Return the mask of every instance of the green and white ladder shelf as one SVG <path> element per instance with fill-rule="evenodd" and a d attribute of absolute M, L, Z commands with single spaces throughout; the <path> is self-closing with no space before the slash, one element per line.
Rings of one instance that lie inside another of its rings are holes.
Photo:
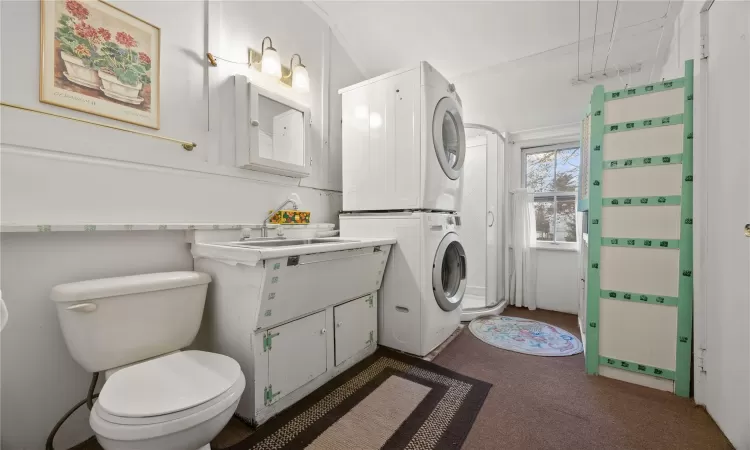
<path fill-rule="evenodd" d="M 583 126 L 582 148 L 589 151 L 582 160 L 590 165 L 582 170 L 579 209 L 588 210 L 588 255 L 585 324 L 587 373 L 609 376 L 674 392 L 683 398 L 690 395 L 693 299 L 692 255 L 693 223 L 693 61 L 686 61 L 684 78 L 606 93 L 601 85 L 593 90 L 589 112 Z"/>

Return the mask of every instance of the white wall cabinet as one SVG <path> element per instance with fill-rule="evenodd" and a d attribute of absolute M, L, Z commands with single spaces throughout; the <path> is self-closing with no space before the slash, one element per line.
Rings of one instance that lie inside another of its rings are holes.
<path fill-rule="evenodd" d="M 335 323 L 335 365 L 338 366 L 359 352 L 377 342 L 377 307 L 375 295 L 368 296 L 334 307 L 333 311 Z"/>

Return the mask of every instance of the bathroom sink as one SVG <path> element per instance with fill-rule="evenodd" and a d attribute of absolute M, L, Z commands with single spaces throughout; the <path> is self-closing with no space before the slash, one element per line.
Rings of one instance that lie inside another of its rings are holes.
<path fill-rule="evenodd" d="M 336 243 L 359 242 L 354 240 L 331 238 L 311 238 L 309 239 L 280 239 L 258 240 L 254 240 L 234 242 L 226 243 L 225 245 L 236 247 L 252 248 L 261 247 L 282 247 L 308 245 L 319 244 L 331 244 Z"/>
<path fill-rule="evenodd" d="M 193 243 L 191 249 L 193 256 L 197 258 L 205 257 L 223 261 L 233 264 L 243 264 L 253 266 L 261 261 L 295 256 L 331 253 L 351 257 L 355 254 L 368 254 L 385 251 L 385 247 L 396 243 L 395 238 L 384 238 L 342 239 L 337 237 L 323 238 L 281 238 L 277 237 L 263 239 L 253 238 L 241 241 Z M 327 257 L 318 256 L 316 260 Z M 340 256 L 332 256 L 336 258 Z"/>

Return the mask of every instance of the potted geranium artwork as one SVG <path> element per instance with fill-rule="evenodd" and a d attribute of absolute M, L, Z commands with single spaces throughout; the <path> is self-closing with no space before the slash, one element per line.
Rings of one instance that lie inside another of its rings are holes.
<path fill-rule="evenodd" d="M 41 102 L 51 104 L 134 124 L 159 129 L 160 113 L 160 50 L 161 32 L 158 27 L 102 0 L 41 0 L 41 54 L 39 96 Z"/>
<path fill-rule="evenodd" d="M 99 56 L 92 64 L 99 68 L 98 75 L 102 82 L 102 91 L 109 97 L 132 104 L 139 104 L 145 100 L 139 94 L 144 84 L 151 84 L 149 73 L 151 66 L 151 57 L 144 52 L 138 52 L 132 49 L 139 44 L 131 35 L 122 31 L 115 33 L 114 42 L 108 39 L 99 47 Z"/>
<path fill-rule="evenodd" d="M 85 22 L 89 15 L 89 11 L 80 2 L 73 0 L 65 0 L 66 11 L 71 15 L 65 14 L 61 15 L 55 35 L 60 47 L 60 55 L 65 65 L 66 70 L 63 74 L 70 82 L 84 86 L 98 89 L 100 85 L 100 79 L 98 75 L 97 68 L 93 66 L 93 62 L 98 56 L 96 44 L 102 42 L 102 38 L 97 30 Z"/>

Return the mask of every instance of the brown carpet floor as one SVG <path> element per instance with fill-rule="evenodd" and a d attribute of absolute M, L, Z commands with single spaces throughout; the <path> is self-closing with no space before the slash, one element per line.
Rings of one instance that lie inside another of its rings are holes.
<path fill-rule="evenodd" d="M 671 394 L 603 377 L 585 375 L 583 354 L 565 357 L 538 357 L 508 351 L 488 345 L 473 336 L 467 328 L 434 359 L 434 363 L 463 374 L 494 384 L 464 444 L 463 449 L 525 449 L 732 449 L 731 445 L 707 413 L 690 399 L 683 399 Z M 534 311 L 510 307 L 503 314 L 542 321 L 558 326 L 580 337 L 575 315 L 539 310 Z"/>
<path fill-rule="evenodd" d="M 465 450 L 498 449 L 506 450 L 587 449 L 607 450 L 624 449 L 702 449 L 732 449 L 730 444 L 707 413 L 690 399 L 682 399 L 671 394 L 602 377 L 586 375 L 583 354 L 565 357 L 537 357 L 504 350 L 486 344 L 473 336 L 465 327 L 462 332 L 435 357 L 434 363 L 493 385 L 463 446 Z M 510 307 L 503 314 L 537 320 L 558 326 L 580 337 L 576 316 L 543 310 L 532 311 Z M 214 448 L 225 448 L 245 438 L 252 430 L 234 418 L 214 441 Z M 77 450 L 101 450 L 94 437 L 73 448 Z"/>

